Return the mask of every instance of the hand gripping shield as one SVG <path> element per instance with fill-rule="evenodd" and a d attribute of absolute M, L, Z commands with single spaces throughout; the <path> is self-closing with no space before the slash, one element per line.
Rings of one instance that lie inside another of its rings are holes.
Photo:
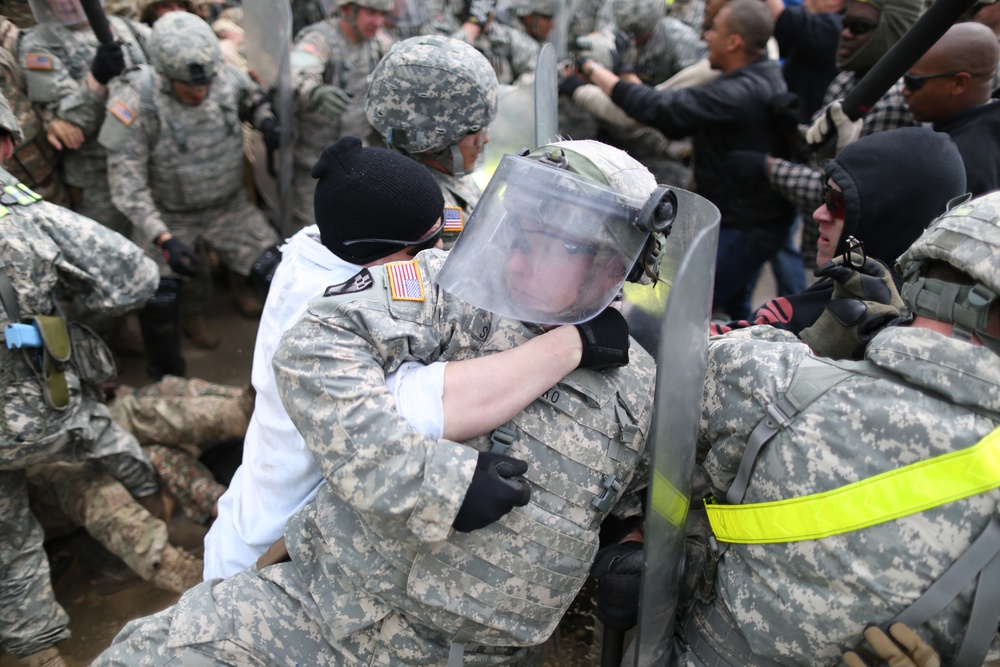
<path fill-rule="evenodd" d="M 291 234 L 293 154 L 293 94 L 291 82 L 290 47 L 292 36 L 292 14 L 288 0 L 243 0 L 245 43 L 255 45 L 246 51 L 249 68 L 257 73 L 261 87 L 268 93 L 280 129 L 280 146 L 276 155 L 270 155 L 261 138 L 255 137 L 252 150 L 255 180 L 260 191 L 273 225 L 283 234 Z"/>

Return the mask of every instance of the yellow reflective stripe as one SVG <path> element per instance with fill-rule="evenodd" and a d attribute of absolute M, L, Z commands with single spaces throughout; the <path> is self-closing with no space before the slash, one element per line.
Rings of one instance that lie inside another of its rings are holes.
<path fill-rule="evenodd" d="M 706 508 L 711 526 L 718 541 L 747 544 L 788 542 L 821 538 L 857 530 L 942 505 L 1000 487 L 1000 427 L 970 448 L 925 460 L 829 491 L 791 499 L 746 505 L 722 505 L 706 500 Z"/>
<path fill-rule="evenodd" d="M 654 472 L 651 494 L 651 503 L 654 510 L 672 524 L 679 527 L 683 526 L 687 515 L 689 504 L 689 498 L 680 492 L 660 472 Z"/>
<path fill-rule="evenodd" d="M 9 208 L 8 210 L 6 206 L 0 205 L 0 218 L 2 218 L 8 215 L 9 213 Z"/>
<path fill-rule="evenodd" d="M 4 186 L 4 191 L 16 198 L 19 204 L 25 206 L 34 203 L 35 200 L 28 195 L 22 192 L 16 187 L 12 185 Z"/>
<path fill-rule="evenodd" d="M 34 201 L 38 201 L 42 200 L 42 196 L 36 193 L 21 182 L 17 182 L 17 187 L 21 190 Z"/>

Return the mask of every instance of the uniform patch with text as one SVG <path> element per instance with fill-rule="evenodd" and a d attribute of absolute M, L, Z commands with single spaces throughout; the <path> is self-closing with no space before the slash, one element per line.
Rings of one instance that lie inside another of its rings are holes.
<path fill-rule="evenodd" d="M 424 301 L 425 297 L 419 268 L 416 260 L 405 262 L 393 262 L 385 265 L 389 280 L 390 295 L 393 300 L 400 301 Z"/>
<path fill-rule="evenodd" d="M 136 117 L 135 112 L 126 104 L 121 100 L 116 100 L 109 108 L 109 113 L 112 115 L 125 125 L 130 126 Z"/>
<path fill-rule="evenodd" d="M 464 228 L 463 210 L 457 206 L 453 206 L 445 205 L 443 215 L 443 231 L 447 233 L 460 233 Z"/>
<path fill-rule="evenodd" d="M 53 70 L 53 60 L 51 56 L 46 54 L 28 53 L 25 57 L 26 64 L 25 65 L 26 69 L 33 70 Z"/>
<path fill-rule="evenodd" d="M 373 286 L 374 281 L 368 269 L 364 268 L 357 274 L 345 282 L 327 287 L 324 293 L 324 297 L 356 293 L 364 291 Z"/>

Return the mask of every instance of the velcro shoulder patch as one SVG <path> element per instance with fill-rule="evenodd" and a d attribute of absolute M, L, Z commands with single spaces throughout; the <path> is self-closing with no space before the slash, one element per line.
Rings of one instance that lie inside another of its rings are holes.
<path fill-rule="evenodd" d="M 126 126 L 130 126 L 134 121 L 136 117 L 136 112 L 122 100 L 118 99 L 108 108 L 108 112 Z"/>
<path fill-rule="evenodd" d="M 327 287 L 324 292 L 324 297 L 342 295 L 362 292 L 370 288 L 374 285 L 374 280 L 368 269 L 364 268 L 357 274 L 345 282 Z"/>
<path fill-rule="evenodd" d="M 425 301 L 425 294 L 420 271 L 417 260 L 402 262 L 393 262 L 385 265 L 389 282 L 389 289 L 392 300 L 397 301 Z"/>
<path fill-rule="evenodd" d="M 25 57 L 25 65 L 26 69 L 31 70 L 49 71 L 53 69 L 53 58 L 51 55 L 43 53 L 28 53 Z"/>
<path fill-rule="evenodd" d="M 443 231 L 446 233 L 460 233 L 464 228 L 464 217 L 462 209 L 457 206 L 445 205 L 443 215 Z"/>

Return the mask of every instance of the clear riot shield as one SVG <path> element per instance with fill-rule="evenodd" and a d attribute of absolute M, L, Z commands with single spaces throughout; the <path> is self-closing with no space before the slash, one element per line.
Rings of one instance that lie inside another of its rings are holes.
<path fill-rule="evenodd" d="M 556 52 L 552 44 L 546 43 L 542 47 L 537 58 L 534 85 L 535 140 L 532 147 L 544 145 L 558 140 L 558 80 Z"/>
<path fill-rule="evenodd" d="M 292 15 L 289 0 L 243 0 L 245 42 L 254 46 L 246 51 L 249 67 L 256 76 L 261 86 L 270 96 L 272 106 L 280 127 L 280 149 L 270 156 L 260 136 L 255 136 L 250 156 L 253 166 L 255 181 L 271 222 L 282 235 L 291 234 L 294 114 L 290 62 L 290 48 L 292 37 Z"/>
<path fill-rule="evenodd" d="M 652 322 L 656 331 L 647 336 L 649 346 L 657 351 L 658 365 L 653 429 L 648 444 L 652 455 L 651 474 L 644 530 L 645 548 L 639 623 L 635 640 L 637 667 L 665 664 L 670 648 L 683 564 L 685 530 L 700 411 L 700 402 L 707 361 L 707 344 L 720 216 L 718 209 L 705 198 L 676 188 L 678 200 L 676 219 L 664 249 L 660 272 L 664 283 L 657 286 L 635 286 L 625 292 L 626 312 L 631 328 L 637 312 L 642 312 L 644 325 Z"/>
<path fill-rule="evenodd" d="M 515 154 L 523 148 L 535 148 L 534 97 L 533 84 L 522 84 L 517 86 L 500 85 L 498 89 L 498 113 L 489 127 L 489 141 L 485 146 L 473 176 L 480 188 L 484 190 L 504 154 Z"/>

